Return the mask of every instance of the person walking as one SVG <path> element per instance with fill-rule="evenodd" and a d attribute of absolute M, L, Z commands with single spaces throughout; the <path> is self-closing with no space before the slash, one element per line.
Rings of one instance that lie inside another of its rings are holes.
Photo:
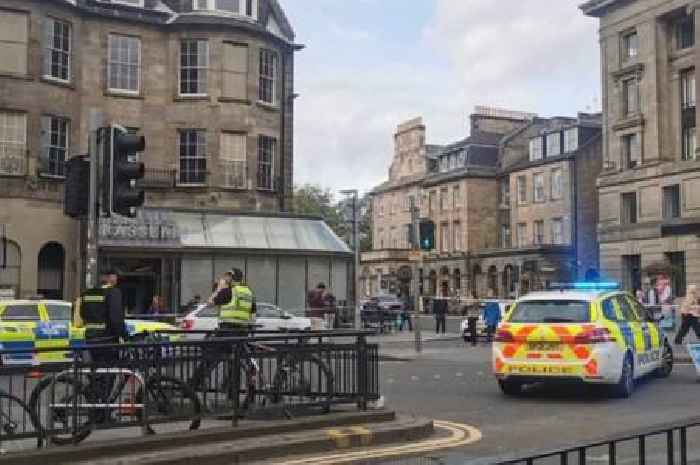
<path fill-rule="evenodd" d="M 695 333 L 696 337 L 700 338 L 700 301 L 698 297 L 697 285 L 689 285 L 687 289 L 686 296 L 681 306 L 680 312 L 681 314 L 681 325 L 675 339 L 675 344 L 682 344 L 685 337 L 691 328 L 692 328 Z"/>
<path fill-rule="evenodd" d="M 403 331 L 404 325 L 407 324 L 409 332 L 413 332 L 412 317 L 412 300 L 410 296 L 406 295 L 403 300 L 403 303 L 400 316 L 400 320 L 399 331 Z"/>
<path fill-rule="evenodd" d="M 448 311 L 448 301 L 445 294 L 443 290 L 443 295 L 434 299 L 432 305 L 433 312 L 435 316 L 436 324 L 436 334 L 445 333 L 446 331 L 446 318 Z"/>
<path fill-rule="evenodd" d="M 497 327 L 501 319 L 501 313 L 499 303 L 494 301 L 486 302 L 483 313 L 483 318 L 486 326 L 487 338 L 487 342 L 491 343 Z"/>

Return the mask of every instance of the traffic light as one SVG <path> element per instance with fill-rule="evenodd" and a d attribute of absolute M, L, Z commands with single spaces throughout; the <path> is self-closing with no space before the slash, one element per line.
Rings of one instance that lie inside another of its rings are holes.
<path fill-rule="evenodd" d="M 435 223 L 430 220 L 421 220 L 419 224 L 419 231 L 420 249 L 424 251 L 432 251 L 435 247 Z"/>
<path fill-rule="evenodd" d="M 103 167 L 104 180 L 103 185 L 105 192 L 103 198 L 104 205 L 109 214 L 115 213 L 127 217 L 134 217 L 133 208 L 141 207 L 144 203 L 145 199 L 144 191 L 135 187 L 135 181 L 144 177 L 145 168 L 143 163 L 135 161 L 137 152 L 143 151 L 145 147 L 145 137 L 130 134 L 127 130 L 119 126 L 113 125 L 109 129 L 109 146 L 105 155 L 106 161 Z"/>
<path fill-rule="evenodd" d="M 88 156 L 75 156 L 65 162 L 65 172 L 66 176 L 64 188 L 64 214 L 73 218 L 79 218 L 87 215 L 89 210 L 90 176 L 90 164 Z"/>

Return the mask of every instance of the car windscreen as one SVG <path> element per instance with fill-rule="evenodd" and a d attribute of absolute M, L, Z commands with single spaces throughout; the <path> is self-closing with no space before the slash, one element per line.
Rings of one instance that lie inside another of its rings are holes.
<path fill-rule="evenodd" d="M 45 305 L 49 321 L 71 321 L 71 306 L 67 305 L 46 304 Z"/>
<path fill-rule="evenodd" d="M 590 322 L 590 303 L 585 301 L 565 300 L 543 300 L 541 301 L 529 301 L 519 302 L 511 314 L 508 321 L 512 323 L 579 323 Z"/>

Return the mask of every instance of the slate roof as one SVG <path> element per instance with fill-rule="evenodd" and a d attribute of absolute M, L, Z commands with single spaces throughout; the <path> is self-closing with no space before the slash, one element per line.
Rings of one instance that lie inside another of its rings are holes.
<path fill-rule="evenodd" d="M 284 11 L 277 0 L 264 0 L 269 5 L 268 9 L 261 8 L 261 17 L 257 20 L 250 19 L 231 14 L 220 14 L 216 12 L 200 11 L 183 11 L 183 8 L 191 8 L 179 0 L 144 0 L 144 6 L 140 7 L 98 0 L 47 0 L 59 3 L 68 4 L 88 13 L 103 16 L 152 24 L 231 25 L 248 29 L 253 31 L 271 33 L 266 29 L 267 12 L 273 15 L 283 35 L 282 40 L 293 42 L 295 35 L 294 31 Z"/>

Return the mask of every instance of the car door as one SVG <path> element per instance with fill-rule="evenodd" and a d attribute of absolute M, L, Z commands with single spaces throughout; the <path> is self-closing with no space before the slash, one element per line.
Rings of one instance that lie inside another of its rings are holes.
<path fill-rule="evenodd" d="M 41 320 L 35 330 L 36 334 L 35 348 L 66 348 L 70 346 L 72 308 L 70 303 L 51 302 L 47 302 L 39 305 L 40 315 Z M 41 352 L 36 355 L 41 362 L 54 361 L 66 361 L 71 359 L 71 354 L 67 351 L 51 351 L 47 352 Z"/>
<path fill-rule="evenodd" d="M 649 357 L 649 370 L 654 369 L 661 365 L 662 350 L 663 342 L 663 334 L 658 326 L 652 318 L 648 317 L 646 310 L 636 299 L 628 295 L 627 298 L 631 308 L 639 317 L 644 335 L 646 348 L 646 356 Z"/>
<path fill-rule="evenodd" d="M 641 375 L 648 372 L 652 367 L 647 353 L 652 349 L 648 346 L 649 338 L 644 334 L 647 330 L 637 313 L 633 310 L 629 301 L 625 295 L 621 294 L 614 297 L 617 303 L 623 316 L 623 325 L 627 325 L 631 332 L 635 357 L 637 361 L 637 373 Z"/>

